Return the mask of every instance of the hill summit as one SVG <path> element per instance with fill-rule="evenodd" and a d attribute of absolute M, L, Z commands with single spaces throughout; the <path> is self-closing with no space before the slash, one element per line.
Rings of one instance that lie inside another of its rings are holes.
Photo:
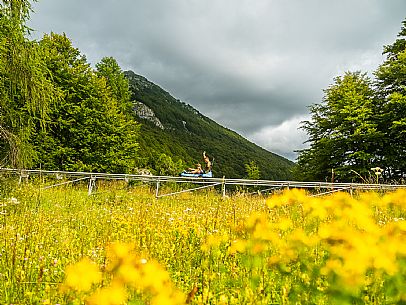
<path fill-rule="evenodd" d="M 166 91 L 146 78 L 131 71 L 125 71 L 125 75 L 129 81 L 130 88 L 134 102 L 134 113 L 137 119 L 141 124 L 141 129 L 139 141 L 140 146 L 139 150 L 140 162 L 144 167 L 157 169 L 157 174 L 167 174 L 159 168 L 169 166 L 163 162 L 170 163 L 174 170 L 178 170 L 183 166 L 192 166 L 198 162 L 202 162 L 202 152 L 206 151 L 212 160 L 214 157 L 213 172 L 215 177 L 242 178 L 247 176 L 245 165 L 254 162 L 259 167 L 261 179 L 286 180 L 291 178 L 291 170 L 294 163 L 287 159 L 266 150 L 249 141 L 230 129 L 224 127 L 207 117 L 191 106 L 173 97 Z"/>

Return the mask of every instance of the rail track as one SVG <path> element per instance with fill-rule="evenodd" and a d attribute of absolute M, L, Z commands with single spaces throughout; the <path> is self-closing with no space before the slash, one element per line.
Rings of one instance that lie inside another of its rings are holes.
<path fill-rule="evenodd" d="M 406 185 L 396 184 L 389 184 L 347 183 L 285 181 L 261 180 L 218 178 L 202 178 L 186 177 L 164 176 L 147 175 L 102 173 L 88 172 L 62 171 L 34 170 L 4 168 L 0 168 L 0 175 L 13 175 L 19 178 L 20 184 L 24 179 L 28 180 L 31 177 L 47 177 L 54 178 L 61 181 L 47 186 L 43 186 L 43 189 L 54 187 L 85 180 L 88 180 L 88 193 L 90 195 L 96 186 L 96 180 L 100 179 L 105 180 L 139 181 L 145 183 L 152 183 L 156 185 L 156 198 L 164 197 L 181 193 L 194 191 L 210 187 L 221 186 L 223 196 L 225 196 L 227 186 L 256 186 L 259 192 L 272 191 L 272 190 L 288 188 L 315 189 L 320 191 L 318 195 L 341 191 L 366 190 L 395 190 L 401 188 L 406 188 Z M 200 186 L 194 187 L 175 192 L 164 194 L 159 193 L 161 184 L 167 182 L 182 183 L 196 185 Z"/>

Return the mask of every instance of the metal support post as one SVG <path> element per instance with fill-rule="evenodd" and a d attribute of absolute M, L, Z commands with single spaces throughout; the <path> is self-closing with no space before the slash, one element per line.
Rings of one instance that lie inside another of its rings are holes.
<path fill-rule="evenodd" d="M 157 179 L 156 186 L 156 191 L 155 196 L 157 200 L 159 196 L 159 191 L 160 181 L 161 180 Z"/>
<path fill-rule="evenodd" d="M 225 180 L 225 176 L 223 176 L 222 187 L 222 197 L 225 198 L 226 194 L 226 187 Z"/>
<path fill-rule="evenodd" d="M 93 188 L 97 187 L 96 186 L 95 181 L 96 183 L 96 177 L 91 176 L 89 181 L 88 190 L 88 195 L 90 196 L 92 192 Z"/>
<path fill-rule="evenodd" d="M 25 178 L 27 183 L 28 181 L 29 174 L 24 171 L 21 171 L 20 174 L 19 180 L 19 184 L 23 183 L 22 182 L 22 179 Z"/>

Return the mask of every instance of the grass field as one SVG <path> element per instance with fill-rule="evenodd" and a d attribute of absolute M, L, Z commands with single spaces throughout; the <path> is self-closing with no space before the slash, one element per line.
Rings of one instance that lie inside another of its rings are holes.
<path fill-rule="evenodd" d="M 311 197 L 299 190 L 293 190 L 268 197 L 246 195 L 238 193 L 224 199 L 215 191 L 205 191 L 155 199 L 153 190 L 146 186 L 129 187 L 123 183 L 98 183 L 97 192 L 88 197 L 86 185 L 54 188 L 42 191 L 36 184 L 26 184 L 10 189 L 0 202 L 0 304 L 263 304 L 406 304 L 406 220 L 406 190 L 383 194 L 373 192 L 354 194 L 338 193 L 322 197 Z"/>

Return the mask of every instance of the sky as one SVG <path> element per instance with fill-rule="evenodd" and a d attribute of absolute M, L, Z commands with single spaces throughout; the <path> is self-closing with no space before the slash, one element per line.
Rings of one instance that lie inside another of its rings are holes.
<path fill-rule="evenodd" d="M 394 42 L 406 15 L 406 0 L 153 0 L 40 0 L 34 4 L 29 25 L 34 30 L 32 39 L 40 39 L 45 32 L 65 33 L 93 66 L 104 57 L 111 56 L 115 58 L 123 70 L 131 70 L 145 77 L 163 88 L 176 98 L 191 105 L 202 113 L 226 127 L 235 131 L 261 147 L 294 161 L 297 155 L 295 151 L 306 147 L 307 134 L 299 128 L 301 121 L 310 119 L 308 106 L 322 102 L 323 90 L 333 83 L 335 77 L 342 75 L 347 71 L 362 71 L 371 75 L 385 58 L 382 54 L 383 46 Z"/>

